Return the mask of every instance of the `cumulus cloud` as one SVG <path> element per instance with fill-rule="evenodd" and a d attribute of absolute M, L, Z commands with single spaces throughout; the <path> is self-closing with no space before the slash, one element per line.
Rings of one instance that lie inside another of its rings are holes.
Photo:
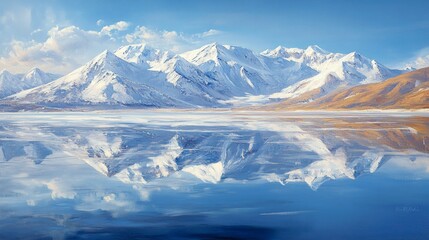
<path fill-rule="evenodd" d="M 112 51 L 125 44 L 145 43 L 156 48 L 165 49 L 176 52 L 180 52 L 194 48 L 213 41 L 212 37 L 223 33 L 221 31 L 213 29 L 201 33 L 187 34 L 174 31 L 160 30 L 151 29 L 144 26 L 137 26 L 132 32 L 126 31 L 129 27 L 130 23 L 122 21 L 113 24 L 104 26 L 99 30 L 85 30 L 73 25 L 65 27 L 56 26 L 49 29 L 47 33 L 47 38 L 37 41 L 33 40 L 27 41 L 22 41 L 12 40 L 9 44 L 6 53 L 0 56 L 0 64 L 1 68 L 7 69 L 12 72 L 19 73 L 23 73 L 34 67 L 38 67 L 46 71 L 57 73 L 66 74 L 85 63 L 106 49 Z M 43 31 L 40 29 L 36 29 L 32 34 L 42 35 Z M 102 20 L 98 20 L 96 24 L 102 24 Z"/>
<path fill-rule="evenodd" d="M 408 64 L 407 67 L 412 67 L 418 69 L 422 68 L 427 67 L 429 66 L 429 54 L 425 56 L 420 56 L 416 58 L 413 62 Z"/>
<path fill-rule="evenodd" d="M 47 71 L 59 73 L 67 73 L 98 54 L 105 49 L 113 49 L 119 46 L 120 42 L 110 36 L 110 30 L 100 31 L 87 31 L 75 26 L 70 26 L 62 28 L 57 26 L 52 28 L 48 32 L 48 38 L 43 42 L 30 41 L 26 42 L 20 41 L 12 41 L 9 47 L 9 51 L 7 55 L 0 58 L 0 65 L 13 72 L 23 72 L 23 69 L 28 69 L 37 66 Z"/>
<path fill-rule="evenodd" d="M 429 67 L 429 47 L 421 50 L 411 59 L 404 64 L 404 67 L 407 68 L 413 68 L 418 69 L 426 67 Z"/>

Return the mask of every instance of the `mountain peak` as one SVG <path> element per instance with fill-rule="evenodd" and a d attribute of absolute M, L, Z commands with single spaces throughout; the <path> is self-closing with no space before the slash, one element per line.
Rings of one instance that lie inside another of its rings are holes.
<path fill-rule="evenodd" d="M 360 63 L 364 63 L 369 65 L 373 65 L 371 60 L 368 59 L 357 52 L 354 51 L 344 56 L 343 59 L 344 60 L 348 62 Z"/>
<path fill-rule="evenodd" d="M 9 70 L 4 69 L 0 71 L 0 75 L 7 76 L 13 76 L 13 74 L 8 71 Z"/>
<path fill-rule="evenodd" d="M 276 48 L 272 49 L 267 49 L 260 54 L 265 55 L 271 55 L 269 56 L 276 55 L 284 55 L 286 52 L 286 47 L 285 47 L 281 45 L 277 46 Z"/>
<path fill-rule="evenodd" d="M 43 72 L 40 68 L 36 67 L 34 67 L 29 71 L 32 72 Z"/>
<path fill-rule="evenodd" d="M 285 47 L 281 45 L 278 46 L 274 49 L 272 50 L 276 51 L 280 51 L 285 49 Z"/>
<path fill-rule="evenodd" d="M 103 58 L 107 58 L 112 55 L 114 55 L 108 50 L 104 50 L 104 51 L 100 53 L 97 57 Z"/>
<path fill-rule="evenodd" d="M 142 43 L 143 44 L 135 44 L 123 46 L 117 49 L 114 54 L 120 58 L 126 61 L 139 64 L 146 63 L 154 61 L 160 61 L 168 59 L 172 57 L 172 54 L 168 51 L 163 51 L 152 47 L 146 44 Z"/>
<path fill-rule="evenodd" d="M 198 55 L 206 57 L 211 57 L 212 61 L 213 60 L 218 57 L 223 56 L 241 55 L 246 54 L 253 54 L 253 52 L 249 49 L 237 46 L 229 45 L 225 45 L 214 42 L 215 43 L 208 44 L 196 50 L 195 50 L 182 54 L 186 60 L 187 58 L 188 53 L 192 55 Z"/>
<path fill-rule="evenodd" d="M 202 52 L 210 52 L 217 53 L 222 52 L 227 49 L 231 48 L 233 46 L 228 45 L 224 45 L 217 42 L 212 42 L 214 43 L 207 44 L 197 50 L 200 50 Z"/>
<path fill-rule="evenodd" d="M 150 52 L 155 50 L 155 49 L 147 44 L 143 43 L 139 43 L 141 44 L 132 44 L 119 47 L 115 52 L 116 53 L 122 54 L 125 55 L 133 55 L 140 54 L 144 52 Z"/>
<path fill-rule="evenodd" d="M 195 50 L 194 50 L 181 54 L 182 57 L 188 61 L 198 65 L 206 63 L 210 61 L 218 62 L 219 56 L 227 49 L 223 46 L 216 42 L 215 42 L 208 44 L 201 47 Z"/>
<path fill-rule="evenodd" d="M 31 79 L 35 77 L 40 77 L 45 74 L 45 73 L 38 68 L 35 67 L 33 68 L 28 72 L 24 75 L 23 79 Z"/>
<path fill-rule="evenodd" d="M 216 48 L 223 47 L 223 45 L 217 42 L 212 42 L 212 43 L 205 45 L 205 46 L 213 48 Z"/>
<path fill-rule="evenodd" d="M 307 47 L 305 51 L 307 53 L 311 53 L 311 54 L 315 53 L 322 54 L 328 54 L 329 52 L 323 49 L 317 45 L 311 45 Z"/>
<path fill-rule="evenodd" d="M 288 48 L 281 45 L 280 45 L 273 49 L 268 49 L 262 52 L 261 55 L 271 57 L 278 57 L 289 58 L 291 57 L 295 59 L 299 59 L 302 55 L 304 51 L 303 49 L 295 48 Z"/>
<path fill-rule="evenodd" d="M 46 73 L 40 69 L 36 67 L 32 68 L 25 76 L 34 76 L 39 75 L 37 76 L 43 75 Z"/>
<path fill-rule="evenodd" d="M 109 51 L 108 50 L 104 50 L 104 51 L 95 57 L 91 62 L 93 64 L 102 64 L 107 62 L 111 62 L 113 60 L 118 59 L 118 57 Z"/>
<path fill-rule="evenodd" d="M 130 67 L 130 64 L 126 61 L 107 50 L 106 50 L 91 60 L 83 66 L 82 67 L 84 71 L 91 72 L 95 71 L 100 72 L 110 71 L 111 72 L 122 72 L 123 69 L 126 69 Z"/>

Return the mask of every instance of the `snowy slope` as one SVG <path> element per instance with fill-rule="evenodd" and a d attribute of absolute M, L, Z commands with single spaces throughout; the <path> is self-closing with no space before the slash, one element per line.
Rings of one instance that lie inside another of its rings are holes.
<path fill-rule="evenodd" d="M 385 109 L 423 109 L 429 107 L 429 68 L 423 68 L 391 78 L 379 83 L 361 85 L 332 93 L 313 102 L 305 105 L 306 109 L 312 108 L 313 109 L 368 109 L 372 108 Z M 283 107 L 282 103 L 280 103 L 275 107 Z"/>
<path fill-rule="evenodd" d="M 114 52 L 115 55 L 126 61 L 140 65 L 146 66 L 148 67 L 152 67 L 158 63 L 163 62 L 171 58 L 174 54 L 167 51 L 158 50 L 151 47 L 145 44 L 135 44 L 123 46 L 118 49 Z"/>
<path fill-rule="evenodd" d="M 256 95 L 272 93 L 279 90 L 293 82 L 303 79 L 312 75 L 313 71 L 299 63 L 290 61 L 283 59 L 272 59 L 255 53 L 248 49 L 236 46 L 224 45 L 214 43 L 202 47 L 198 49 L 180 54 L 183 58 L 196 65 L 208 76 L 216 80 L 224 87 L 226 91 L 231 93 L 232 97 L 237 97 L 249 95 Z"/>
<path fill-rule="evenodd" d="M 151 54 L 147 54 L 148 47 L 139 47 L 146 55 L 151 57 L 143 58 L 141 54 L 136 57 L 136 52 L 129 51 L 130 56 L 120 49 L 118 53 L 122 58 L 112 53 L 105 51 L 86 64 L 67 75 L 51 83 L 10 96 L 8 100 L 31 103 L 53 104 L 58 105 L 117 104 L 136 105 L 152 107 L 184 107 L 217 106 L 215 97 L 222 97 L 223 95 L 212 90 L 213 82 L 194 66 L 178 56 L 172 57 L 166 57 L 165 53 L 158 58 L 155 51 Z M 128 62 L 123 59 L 129 59 L 136 62 Z"/>
<path fill-rule="evenodd" d="M 105 51 L 91 61 L 67 75 L 57 80 L 42 86 L 24 91 L 8 98 L 25 102 L 48 103 L 79 104 L 103 103 L 104 104 L 138 104 L 152 106 L 175 106 L 173 99 L 145 84 L 134 79 L 148 78 L 152 77 L 150 73 L 143 71 L 139 68 L 121 59 L 108 51 Z"/>
<path fill-rule="evenodd" d="M 250 50 L 239 48 L 234 48 L 229 46 L 225 46 L 214 43 L 192 51 L 181 54 L 181 56 L 190 62 L 196 65 L 208 76 L 219 82 L 233 96 L 242 96 L 247 93 L 252 94 L 256 94 L 260 92 L 261 88 L 265 87 L 269 84 L 263 81 L 263 74 L 268 74 L 269 72 L 262 63 Z"/>
<path fill-rule="evenodd" d="M 26 74 L 22 77 L 21 81 L 27 86 L 24 87 L 29 88 L 33 88 L 50 82 L 60 77 L 60 75 L 56 74 L 47 73 L 38 68 L 33 68 Z"/>
<path fill-rule="evenodd" d="M 213 43 L 194 50 L 177 55 L 167 51 L 158 50 L 144 44 L 131 45 L 120 47 L 114 54 L 107 51 L 101 54 L 83 66 L 64 77 L 48 84 L 21 92 L 8 98 L 8 100 L 27 103 L 80 105 L 85 104 L 120 104 L 156 107 L 227 107 L 235 104 L 240 105 L 265 103 L 280 99 L 292 99 L 298 102 L 308 102 L 323 96 L 335 90 L 363 84 L 382 81 L 400 73 L 400 71 L 389 69 L 373 60 L 368 59 L 355 52 L 348 54 L 330 53 L 317 46 L 310 46 L 306 49 L 280 47 L 257 54 L 248 49 L 240 47 Z M 8 94 L 42 84 L 46 78 L 41 72 L 35 70 L 27 76 L 34 79 L 32 85 L 15 89 L 8 89 Z M 13 76 L 3 73 L 3 82 L 15 81 Z"/>
<path fill-rule="evenodd" d="M 37 68 L 34 68 L 25 74 L 13 74 L 5 70 L 0 72 L 0 99 L 10 95 L 14 94 L 23 90 L 31 88 L 45 84 L 59 78 L 59 76 L 55 74 L 46 73 L 41 70 Z"/>
<path fill-rule="evenodd" d="M 144 69 L 156 74 L 156 84 L 162 92 L 168 91 L 170 95 L 177 99 L 181 99 L 195 106 L 218 106 L 217 101 L 225 99 L 227 95 L 224 91 L 224 89 L 219 83 L 205 75 L 198 67 L 190 63 L 185 59 L 177 55 L 175 55 L 167 51 L 163 51 L 156 49 L 144 44 L 137 44 L 120 47 L 115 53 L 117 56 Z"/>
<path fill-rule="evenodd" d="M 317 46 L 310 46 L 306 49 L 300 49 L 279 47 L 273 50 L 268 50 L 261 53 L 268 57 L 276 58 L 280 57 L 290 61 L 298 62 L 306 65 L 317 71 L 317 74 L 309 78 L 305 79 L 290 86 L 277 93 L 271 94 L 269 98 L 276 98 L 285 99 L 298 98 L 305 95 L 300 101 L 311 101 L 327 94 L 335 90 L 363 84 L 378 82 L 397 75 L 402 71 L 388 69 L 388 68 L 355 52 L 347 54 L 334 53 L 330 53 Z"/>
<path fill-rule="evenodd" d="M 2 98 L 23 90 L 23 86 L 19 85 L 20 80 L 20 76 L 14 75 L 9 72 L 5 70 L 4 70 L 0 72 L 0 98 Z"/>

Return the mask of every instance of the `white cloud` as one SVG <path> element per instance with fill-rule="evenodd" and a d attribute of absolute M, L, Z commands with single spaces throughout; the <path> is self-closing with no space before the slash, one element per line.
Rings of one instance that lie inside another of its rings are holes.
<path fill-rule="evenodd" d="M 404 64 L 401 64 L 405 67 L 403 68 L 414 68 L 418 69 L 426 67 L 429 67 L 429 47 L 428 47 L 421 50 L 411 59 Z"/>
<path fill-rule="evenodd" d="M 221 31 L 213 29 L 211 29 L 207 31 L 202 33 L 201 35 L 200 33 L 200 37 L 208 37 L 218 35 L 222 33 Z"/>
<path fill-rule="evenodd" d="M 100 26 L 104 24 L 104 21 L 102 19 L 98 19 L 100 20 L 97 20 L 96 24 L 98 25 L 96 26 Z"/>
<path fill-rule="evenodd" d="M 427 67 L 429 66 L 429 54 L 425 56 L 420 56 L 415 59 L 414 62 L 413 62 L 408 65 L 409 67 L 413 67 L 417 69 Z"/>
<path fill-rule="evenodd" d="M 101 29 L 101 33 L 104 34 L 111 35 L 113 31 L 122 31 L 126 30 L 129 26 L 130 24 L 128 22 L 122 21 L 120 21 L 114 24 L 105 26 Z M 97 22 L 98 24 L 98 21 Z"/>
<path fill-rule="evenodd" d="M 221 34 L 222 32 L 218 30 L 212 29 L 202 33 L 190 34 L 186 34 L 174 31 L 158 30 L 150 29 L 144 26 L 138 26 L 133 33 L 127 34 L 125 37 L 128 43 L 145 43 L 154 47 L 164 49 L 170 50 L 175 52 L 179 52 L 191 49 L 199 46 L 211 40 L 210 37 Z"/>
<path fill-rule="evenodd" d="M 85 30 L 73 25 L 65 27 L 56 26 L 49 29 L 46 39 L 38 40 L 22 41 L 14 40 L 10 42 L 4 55 L 0 57 L 0 67 L 16 73 L 23 73 L 34 67 L 38 67 L 46 71 L 56 73 L 66 74 L 88 61 L 106 49 L 111 51 L 115 50 L 122 45 L 130 43 L 145 43 L 157 48 L 178 52 L 189 50 L 207 43 L 211 42 L 213 36 L 221 34 L 219 30 L 211 29 L 205 32 L 192 34 L 186 34 L 174 31 L 156 30 L 141 26 L 136 27 L 134 31 L 128 34 L 123 33 L 131 24 L 122 20 L 114 24 L 103 26 L 100 31 L 92 30 Z M 31 34 L 43 35 L 43 30 L 37 29 Z M 101 19 L 96 24 L 102 24 Z"/>
<path fill-rule="evenodd" d="M 34 35 L 42 32 L 42 29 L 38 28 L 39 29 L 35 29 L 35 30 L 31 32 L 31 35 Z"/>
<path fill-rule="evenodd" d="M 48 38 L 43 42 L 30 41 L 26 42 L 20 41 L 12 41 L 9 47 L 9 51 L 7 55 L 0 58 L 0 66 L 13 72 L 24 72 L 29 69 L 36 66 L 41 68 L 47 71 L 59 73 L 67 73 L 95 56 L 105 49 L 115 49 L 122 43 L 104 32 L 90 31 L 83 30 L 75 26 L 70 26 L 62 28 L 57 26 L 52 28 L 48 32 Z"/>

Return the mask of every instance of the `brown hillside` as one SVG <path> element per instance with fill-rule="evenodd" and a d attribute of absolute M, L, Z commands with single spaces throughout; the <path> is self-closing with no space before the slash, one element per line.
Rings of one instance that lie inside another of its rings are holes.
<path fill-rule="evenodd" d="M 313 102 L 304 104 L 294 104 L 287 100 L 270 106 L 269 109 L 275 110 L 290 109 L 416 109 L 429 108 L 429 67 L 428 67 L 394 77 L 383 82 L 358 86 L 344 90 L 340 90 L 319 99 Z"/>

